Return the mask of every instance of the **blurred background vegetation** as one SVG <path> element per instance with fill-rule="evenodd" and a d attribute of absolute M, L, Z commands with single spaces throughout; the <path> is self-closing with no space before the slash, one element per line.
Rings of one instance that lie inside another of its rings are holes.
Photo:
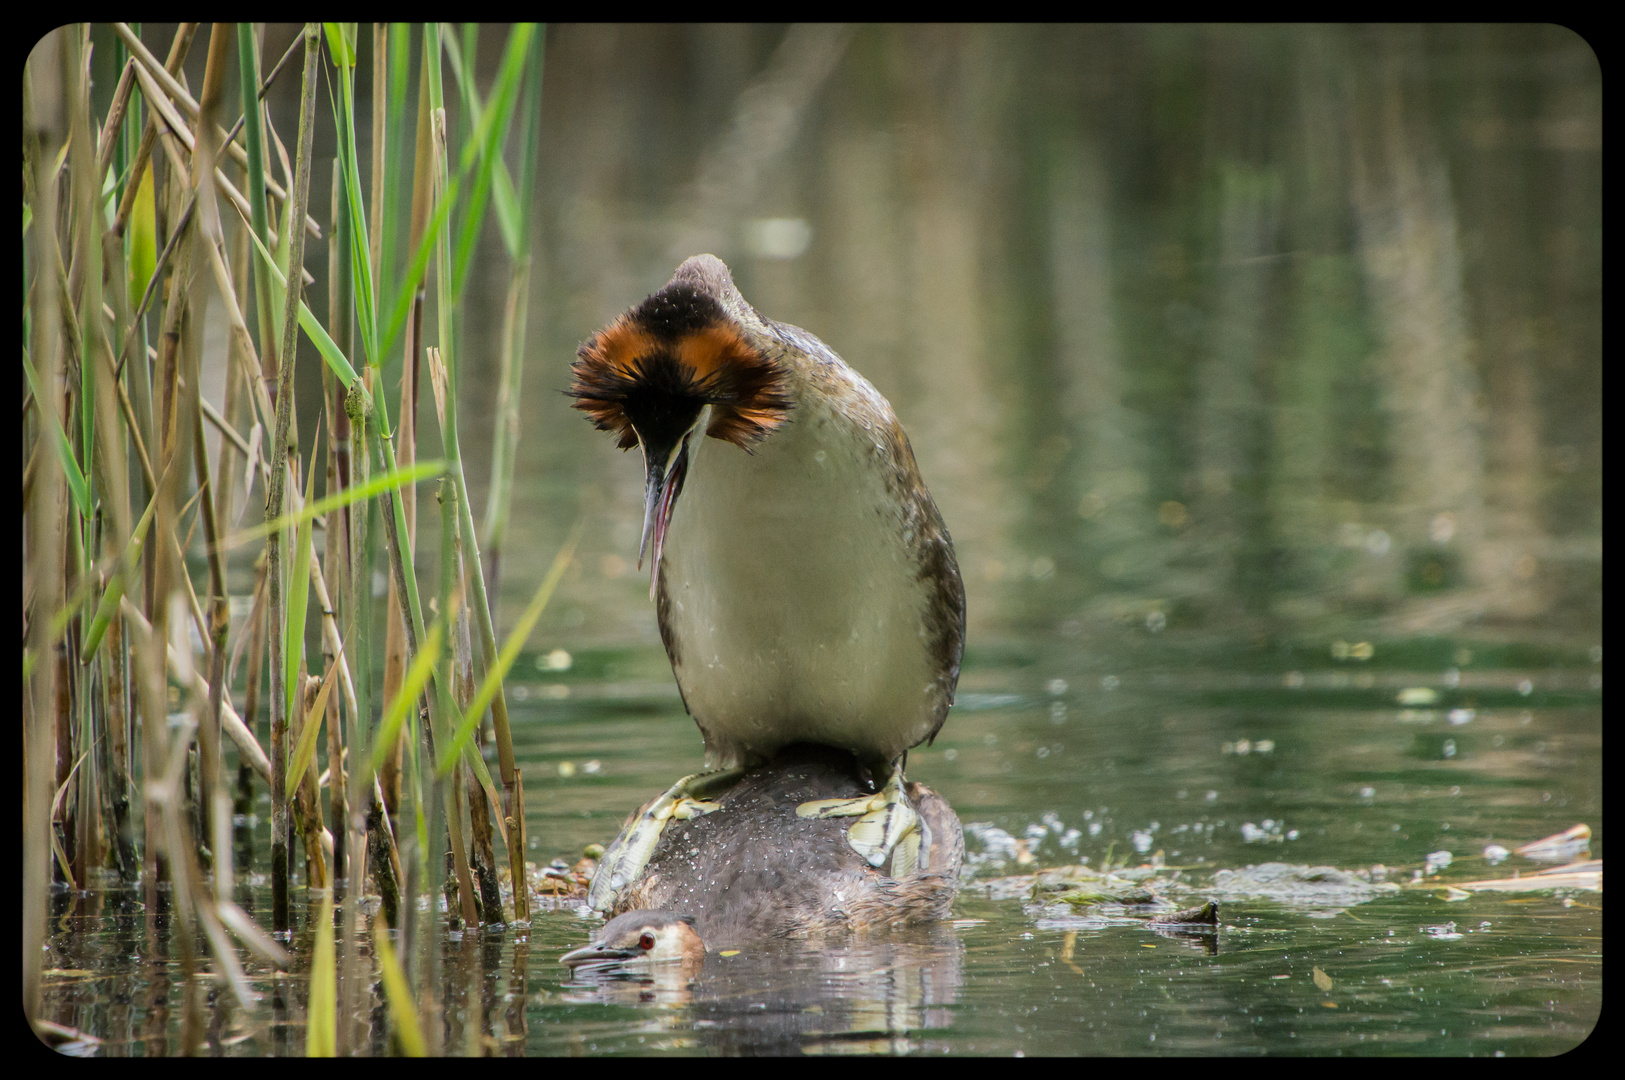
<path fill-rule="evenodd" d="M 745 296 L 767 316 L 811 329 L 872 381 L 896 406 L 955 539 L 968 590 L 972 649 L 1008 633 L 1080 632 L 1130 622 L 1227 634 L 1317 630 L 1375 620 L 1386 633 L 1595 634 L 1601 622 L 1601 134 L 1599 65 L 1583 40 L 1556 27 L 562 27 L 549 34 L 543 111 L 538 260 L 514 515 L 535 543 L 511 556 L 513 603 L 542 572 L 584 496 L 591 504 L 581 558 L 543 624 L 579 641 L 654 641 L 636 561 L 641 474 L 567 409 L 565 368 L 581 338 L 664 282 L 682 257 L 710 250 L 729 263 Z M 470 324 L 499 324 L 504 281 L 469 289 Z M 495 367 L 469 355 L 468 399 L 495 402 Z"/>

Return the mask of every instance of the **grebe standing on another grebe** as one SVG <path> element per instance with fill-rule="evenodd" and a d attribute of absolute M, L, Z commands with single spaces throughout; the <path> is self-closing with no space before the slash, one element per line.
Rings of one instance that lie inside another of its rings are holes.
<path fill-rule="evenodd" d="M 767 761 L 791 743 L 812 743 L 852 752 L 871 781 L 851 797 L 810 799 L 798 808 L 803 817 L 858 817 L 847 833 L 851 846 L 872 868 L 890 863 L 892 879 L 907 879 L 919 861 L 921 834 L 901 776 L 906 751 L 936 736 L 953 700 L 964 642 L 964 591 L 948 532 L 921 478 L 906 436 L 885 398 L 817 338 L 798 328 L 764 319 L 742 298 L 721 260 L 704 254 L 685 261 L 666 286 L 589 339 L 580 349 L 570 393 L 599 428 L 617 433 L 621 448 L 641 447 L 647 472 L 642 554 L 650 554 L 659 629 L 685 705 L 704 735 L 709 773 L 682 778 L 625 830 L 606 853 L 590 891 L 590 906 L 608 911 L 619 892 L 639 878 L 667 823 L 707 813 L 742 770 Z"/>

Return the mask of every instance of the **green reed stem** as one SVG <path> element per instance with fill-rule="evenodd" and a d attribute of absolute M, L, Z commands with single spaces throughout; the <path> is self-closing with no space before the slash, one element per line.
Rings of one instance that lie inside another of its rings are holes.
<path fill-rule="evenodd" d="M 265 147 L 258 94 L 259 82 L 259 50 L 251 23 L 238 23 L 240 73 L 249 183 L 252 233 L 262 245 L 269 245 L 270 239 L 265 180 Z M 277 353 L 272 328 L 275 294 L 267 272 L 256 268 L 254 275 L 257 310 L 259 314 L 261 362 L 267 372 L 275 369 Z"/>
<path fill-rule="evenodd" d="M 289 430 L 293 405 L 293 384 L 303 263 L 304 229 L 291 227 L 285 231 L 290 247 L 290 280 L 287 285 L 281 341 L 275 437 L 272 446 L 271 485 L 266 516 L 274 519 L 282 515 L 285 498 Z M 288 703 L 283 693 L 272 694 L 272 734 L 273 928 L 279 932 L 290 929 L 288 902 L 288 808 L 286 800 Z M 304 28 L 305 63 L 291 220 L 302 222 L 308 200 L 317 75 L 319 63 L 319 37 L 316 23 Z M 288 634 L 287 614 L 284 610 L 282 535 L 274 531 L 268 538 L 271 671 L 283 673 L 287 661 L 283 654 Z"/>

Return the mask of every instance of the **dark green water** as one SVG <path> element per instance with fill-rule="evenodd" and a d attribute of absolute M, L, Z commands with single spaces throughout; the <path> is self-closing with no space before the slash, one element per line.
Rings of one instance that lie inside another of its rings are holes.
<path fill-rule="evenodd" d="M 1451 865 L 1428 880 L 1494 878 L 1541 865 L 1515 857 L 1496 868 L 1483 855 L 1589 821 L 1593 856 L 1601 856 L 1600 696 L 1589 657 L 1552 655 L 1538 671 L 1385 665 L 1381 642 L 1370 661 L 1344 663 L 1276 650 L 1235 658 L 1228 669 L 1195 668 L 1172 636 L 1150 645 L 1109 691 L 1072 641 L 1033 642 L 1028 656 L 967 671 L 963 702 L 934 746 L 911 755 L 910 773 L 941 790 L 967 823 L 985 822 L 1032 843 L 1038 866 L 1161 855 L 1200 891 L 1215 870 L 1273 861 L 1356 869 L 1385 864 L 1389 880 L 1408 884 L 1433 852 L 1451 851 Z M 1138 927 L 1026 914 L 1020 901 L 962 896 L 955 914 L 966 922 L 907 947 L 894 943 L 710 962 L 691 995 L 667 994 L 638 1007 L 624 985 L 585 990 L 544 971 L 529 1046 L 633 1053 L 663 1047 L 1011 1053 L 1551 1053 L 1577 1044 L 1593 1026 L 1601 1003 L 1601 894 L 1484 894 L 1449 903 L 1430 890 L 1405 891 L 1351 907 L 1227 900 L 1214 954 Z M 673 701 L 660 717 L 606 717 L 606 705 L 569 698 L 529 731 L 556 740 L 547 761 L 599 760 L 601 772 L 552 781 L 572 810 L 547 817 L 544 830 L 586 838 L 610 834 L 627 806 L 662 784 L 673 758 L 697 759 L 699 741 Z M 583 930 L 548 919 L 531 936 L 561 949 L 582 939 Z M 1399 691 L 1427 687 L 1439 695 L 1429 709 L 1397 707 Z M 1027 868 L 982 863 L 981 877 Z M 1311 978 L 1318 965 L 1334 982 L 1324 993 Z M 1437 640 L 1415 648 L 1418 656 L 1453 647 Z"/>
<path fill-rule="evenodd" d="M 786 944 L 709 960 L 696 980 L 571 980 L 556 957 L 584 941 L 590 926 L 571 912 L 539 913 L 530 927 L 450 944 L 445 963 L 446 1046 L 463 1047 L 472 1024 L 510 1053 L 756 1052 L 1553 1054 L 1578 1044 L 1595 1025 L 1602 1001 L 1601 893 L 1482 893 L 1451 902 L 1436 888 L 1406 889 L 1360 903 L 1226 899 L 1212 945 L 1158 934 L 1133 919 L 1082 918 L 977 894 L 977 881 L 1085 860 L 1137 865 L 1159 855 L 1197 895 L 1210 895 L 1214 872 L 1270 862 L 1360 870 L 1383 864 L 1389 881 L 1409 885 L 1442 850 L 1453 857 L 1428 883 L 1511 876 L 1547 865 L 1514 856 L 1495 866 L 1483 854 L 1491 843 L 1511 848 L 1585 821 L 1594 829 L 1589 854 L 1602 857 L 1600 664 L 1555 650 L 1533 669 L 1385 666 L 1381 641 L 1368 662 L 1302 656 L 1267 670 L 1279 650 L 1240 657 L 1224 669 L 1194 667 L 1174 635 L 1146 644 L 1108 691 L 1071 639 L 1031 644 L 1031 655 L 970 668 L 955 713 L 934 746 L 911 755 L 910 772 L 943 792 L 970 827 L 974 877 L 947 927 L 874 941 Z M 613 834 L 625 812 L 699 759 L 699 739 L 648 649 L 572 656 L 571 669 L 524 681 L 517 715 L 537 863 Z M 144 964 L 140 917 L 62 921 L 54 968 L 101 972 L 47 980 L 59 1021 L 108 1038 L 104 1053 L 152 1053 L 152 975 Z M 275 982 L 261 974 L 262 1005 L 244 1015 L 216 983 L 216 1045 L 229 1054 L 303 1048 L 303 977 Z M 991 827 L 1028 842 L 1032 866 L 985 842 Z M 179 991 L 171 987 L 165 1024 L 171 1049 L 179 1028 Z M 1435 690 L 1429 708 L 1396 705 L 1400 691 Z M 1329 991 L 1315 985 L 1315 967 L 1332 979 Z M 284 1028 L 270 1002 L 284 994 Z M 1416 654 L 1450 647 L 1432 640 Z"/>
<path fill-rule="evenodd" d="M 944 794 L 967 825 L 976 881 L 1075 863 L 1164 862 L 1195 898 L 1223 871 L 1272 862 L 1362 871 L 1405 886 L 1527 874 L 1542 864 L 1485 856 L 1585 823 L 1602 857 L 1601 78 L 1590 48 L 1558 27 L 863 27 L 848 35 L 754 27 L 556 27 L 548 36 L 541 227 L 513 526 L 503 557 L 502 620 L 511 626 L 578 516 L 583 541 L 517 672 L 511 694 L 537 864 L 611 838 L 628 811 L 701 763 L 701 739 L 676 696 L 637 562 L 642 472 L 559 395 L 575 345 L 701 250 L 719 254 L 761 312 L 819 334 L 893 402 L 955 541 L 969 602 L 968 648 L 959 701 L 935 745 L 911 753 L 908 772 Z M 1358 904 L 1227 898 L 1211 950 L 1123 921 L 1092 920 L 966 890 L 950 924 L 912 938 L 712 956 L 695 984 L 571 981 L 555 960 L 590 928 L 564 911 L 447 952 L 445 1047 L 503 1053 L 739 1052 L 1553 1054 L 1579 1044 L 1597 1023 L 1602 1001 L 1601 894 L 1390 892 Z M 137 914 L 57 922 L 53 950 L 45 994 L 57 1020 L 105 1039 L 105 1054 L 174 1051 L 181 996 L 149 968 Z M 302 1051 L 304 982 L 259 972 L 260 1005 L 244 1014 L 216 984 L 209 1048 L 236 1055 Z M 496 389 L 490 348 L 466 349 L 464 440 L 478 507 Z M 465 324 L 498 326 L 508 273 L 493 242 L 465 306 Z M 746 104 L 786 102 L 788 128 L 762 128 Z M 433 581 L 434 522 L 425 514 L 419 573 Z"/>

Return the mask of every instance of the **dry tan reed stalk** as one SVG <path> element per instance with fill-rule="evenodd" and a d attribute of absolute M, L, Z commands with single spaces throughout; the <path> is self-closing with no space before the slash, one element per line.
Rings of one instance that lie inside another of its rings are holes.
<path fill-rule="evenodd" d="M 153 80 L 144 68 L 137 68 L 137 75 L 142 84 L 144 93 L 150 95 L 164 124 L 160 137 L 172 137 L 190 154 L 194 151 L 195 143 L 193 133 L 160 93 Z M 216 167 L 214 171 L 216 186 L 221 194 L 225 195 L 245 218 L 251 212 L 249 202 L 220 168 Z M 267 240 L 272 246 L 279 243 L 278 234 L 274 228 L 267 226 Z M 302 273 L 309 283 L 315 283 L 307 270 Z M 174 150 L 170 156 L 179 160 L 179 150 Z"/>
<path fill-rule="evenodd" d="M 202 274 L 194 280 L 193 319 L 196 330 L 188 358 L 187 373 L 194 465 L 198 486 L 198 515 L 203 524 L 210 585 L 210 621 L 204 640 L 209 642 L 208 708 L 199 727 L 201 787 L 197 802 L 206 812 L 200 842 L 207 836 L 212 849 L 221 855 L 214 864 L 216 895 L 228 899 L 232 892 L 229 843 L 221 844 L 229 823 L 230 805 L 223 778 L 220 730 L 229 612 L 223 557 L 218 547 L 220 533 L 204 435 L 201 384 L 201 341 L 210 288 Z M 218 152 L 214 137 L 232 38 L 232 28 L 218 22 L 212 27 L 200 109 L 200 137 L 194 161 L 194 183 L 200 206 L 198 243 L 207 248 L 210 263 L 220 261 L 221 225 L 212 187 L 206 180 Z M 229 296 L 233 291 L 228 287 L 221 290 Z"/>
<path fill-rule="evenodd" d="M 223 697 L 221 705 L 222 731 L 237 745 L 239 752 L 261 778 L 269 782 L 272 776 L 269 758 L 248 726 L 238 714 L 230 701 Z M 152 637 L 152 626 L 127 596 L 120 600 L 121 612 L 139 647 L 146 648 Z M 208 685 L 205 679 L 193 670 L 189 685 L 193 693 L 207 698 Z M 171 641 L 165 645 L 168 664 L 182 670 L 183 664 L 180 652 Z"/>
<path fill-rule="evenodd" d="M 131 169 L 131 178 L 139 178 L 147 165 L 157 134 L 157 114 L 154 106 L 150 102 L 138 150 Z M 179 71 L 198 27 L 197 23 L 180 23 L 164 65 L 166 70 L 173 74 Z M 120 202 L 115 221 L 114 232 L 122 237 L 127 225 L 137 192 L 137 184 L 132 180 Z"/>
<path fill-rule="evenodd" d="M 143 76 L 143 91 L 151 97 L 172 128 L 191 146 L 190 134 L 181 135 L 185 127 L 168 106 L 172 101 L 187 118 L 196 121 L 199 115 L 200 106 L 164 65 L 160 65 L 125 23 L 113 23 L 115 30 L 131 51 L 132 59 L 138 62 L 138 75 Z M 240 165 L 247 166 L 246 150 L 235 142 L 227 142 L 225 151 Z M 280 204 L 288 199 L 286 190 L 267 175 L 267 190 Z M 319 225 L 307 212 L 305 219 L 305 231 L 313 238 L 320 239 L 322 235 Z M 217 136 L 224 136 L 224 130 L 216 127 Z"/>
<path fill-rule="evenodd" d="M 441 785 L 445 793 L 446 821 L 463 919 L 470 926 L 478 925 L 479 918 L 462 820 L 461 769 L 454 767 Z M 456 627 L 463 605 L 461 576 L 458 572 L 455 544 L 457 513 L 455 483 L 443 479 L 440 484 L 441 522 L 441 583 L 440 608 L 450 626 Z M 453 670 L 457 663 L 454 631 L 453 648 L 446 652 L 440 694 L 431 694 L 430 714 L 433 739 L 424 765 L 429 772 L 436 773 L 437 754 L 433 744 L 451 738 L 447 722 L 455 719 L 455 708 L 452 716 L 437 716 L 446 704 L 456 705 L 452 693 L 456 680 Z"/>
<path fill-rule="evenodd" d="M 51 753 L 50 703 L 56 699 L 58 668 L 52 657 L 53 642 L 49 622 L 64 592 L 55 553 L 60 551 L 63 473 L 61 464 L 48 444 L 54 434 L 44 418 L 55 406 L 50 399 L 35 400 L 37 455 L 37 471 L 27 497 L 26 601 L 30 655 L 34 656 L 24 722 L 23 1006 L 30 1020 L 38 1018 L 50 851 Z M 55 278 L 57 201 L 49 160 L 67 133 L 61 95 L 61 32 L 48 36 L 35 48 L 25 73 L 25 153 L 33 181 L 28 192 L 33 210 L 32 275 L 36 285 L 31 296 L 30 352 L 39 372 L 39 395 L 52 394 L 60 372 L 55 332 L 61 299 Z"/>

